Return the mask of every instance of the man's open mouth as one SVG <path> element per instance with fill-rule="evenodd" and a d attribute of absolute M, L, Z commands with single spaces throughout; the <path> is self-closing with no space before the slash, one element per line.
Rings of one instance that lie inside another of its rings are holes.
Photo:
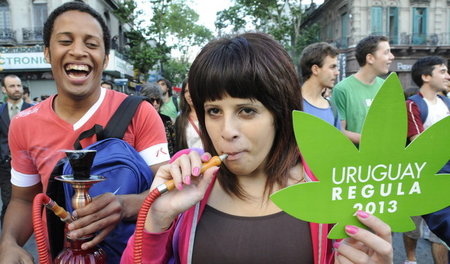
<path fill-rule="evenodd" d="M 85 64 L 67 64 L 65 67 L 65 71 L 68 76 L 72 78 L 84 78 L 88 76 L 91 71 L 91 67 Z"/>

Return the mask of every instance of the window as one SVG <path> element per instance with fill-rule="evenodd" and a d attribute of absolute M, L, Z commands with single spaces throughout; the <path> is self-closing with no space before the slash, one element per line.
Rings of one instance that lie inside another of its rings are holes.
<path fill-rule="evenodd" d="M 375 7 L 371 7 L 371 17 L 370 22 L 371 20 L 371 33 L 374 34 L 378 35 L 383 34 L 383 7 L 377 6 L 373 6 Z"/>
<path fill-rule="evenodd" d="M 348 13 L 343 13 L 341 16 L 341 43 L 340 43 L 342 48 L 347 48 L 348 46 L 348 38 L 347 40 L 349 25 L 349 18 Z"/>
<path fill-rule="evenodd" d="M 390 7 L 388 8 L 387 17 L 387 30 L 389 39 L 391 44 L 399 44 L 398 27 L 398 8 L 396 7 Z"/>
<path fill-rule="evenodd" d="M 33 5 L 33 17 L 34 27 L 37 28 L 43 28 L 44 23 L 47 18 L 47 4 L 45 3 L 38 3 L 34 2 Z"/>
<path fill-rule="evenodd" d="M 413 44 L 421 45 L 426 43 L 427 25 L 427 8 L 413 8 L 413 16 L 412 20 L 413 20 L 412 41 Z"/>
<path fill-rule="evenodd" d="M 5 0 L 0 0 L 0 29 L 3 31 L 5 31 L 5 29 L 10 30 L 11 28 L 11 23 L 10 12 L 8 4 L 9 3 Z"/>

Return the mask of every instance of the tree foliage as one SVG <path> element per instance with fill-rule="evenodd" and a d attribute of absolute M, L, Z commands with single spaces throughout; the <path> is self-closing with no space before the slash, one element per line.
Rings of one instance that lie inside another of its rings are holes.
<path fill-rule="evenodd" d="M 200 16 L 195 11 L 188 7 L 186 1 L 178 0 L 153 0 L 144 2 L 152 8 L 150 14 L 144 12 L 138 8 L 138 6 L 134 0 L 124 0 L 119 6 L 115 13 L 119 18 L 121 22 L 129 25 L 131 29 L 126 34 L 129 41 L 129 47 L 128 54 L 136 69 L 145 74 L 157 64 L 162 75 L 166 75 L 165 70 L 166 65 L 171 59 L 171 51 L 175 49 L 179 50 L 183 61 L 188 55 L 189 48 L 193 45 L 202 45 L 212 38 L 212 34 L 206 27 L 196 24 Z"/>
<path fill-rule="evenodd" d="M 191 64 L 186 60 L 170 58 L 167 62 L 165 68 L 164 75 L 167 79 L 172 81 L 173 85 L 180 85 L 187 76 L 187 74 L 189 70 Z"/>
<path fill-rule="evenodd" d="M 314 42 L 318 41 L 318 26 L 312 26 L 304 30 L 300 30 L 300 26 L 303 20 L 304 14 L 301 0 L 234 0 L 234 5 L 227 9 L 219 12 L 215 25 L 219 32 L 226 29 L 230 30 L 234 33 L 241 32 L 249 29 L 250 24 L 252 29 L 270 34 L 286 48 L 295 62 L 298 63 L 298 59 L 301 52 L 305 46 Z"/>

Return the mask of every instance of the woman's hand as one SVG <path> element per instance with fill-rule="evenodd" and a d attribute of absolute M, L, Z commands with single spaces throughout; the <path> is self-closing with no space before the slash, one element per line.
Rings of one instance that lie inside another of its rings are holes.
<path fill-rule="evenodd" d="M 378 263 L 376 264 L 386 263 L 390 264 L 393 263 L 393 257 L 392 236 L 390 227 L 378 218 L 363 211 L 358 211 L 356 214 L 360 222 L 372 230 L 372 232 L 355 226 L 346 226 L 346 232 L 350 237 L 334 244 L 336 251 L 336 263 L 342 264 L 353 263 Z"/>
<path fill-rule="evenodd" d="M 173 179 L 176 187 L 176 189 L 165 194 L 155 200 L 147 216 L 145 227 L 147 231 L 155 233 L 167 230 L 178 215 L 191 207 L 201 200 L 219 167 L 215 166 L 206 170 L 201 176 L 200 173 L 202 163 L 207 161 L 212 157 L 207 153 L 200 156 L 196 151 L 192 151 L 188 154 L 184 154 L 177 158 L 174 162 L 160 167 L 152 184 L 151 190 L 164 183 L 169 180 Z"/>

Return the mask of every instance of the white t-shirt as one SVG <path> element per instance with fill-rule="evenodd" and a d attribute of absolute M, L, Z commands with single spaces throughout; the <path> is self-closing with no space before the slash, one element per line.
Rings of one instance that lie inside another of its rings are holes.
<path fill-rule="evenodd" d="M 428 109 L 428 115 L 424 124 L 423 123 L 424 129 L 426 129 L 437 122 L 446 117 L 450 115 L 449 109 L 448 108 L 446 104 L 439 98 L 438 97 L 435 104 L 431 102 L 425 98 L 423 98 L 425 101 L 427 105 Z"/>
<path fill-rule="evenodd" d="M 190 122 L 188 122 L 186 132 L 186 138 L 187 144 L 189 148 L 198 148 L 203 149 L 202 141 L 201 140 L 199 135 L 195 129 Z M 194 122 L 198 128 L 198 121 L 194 121 Z"/>

